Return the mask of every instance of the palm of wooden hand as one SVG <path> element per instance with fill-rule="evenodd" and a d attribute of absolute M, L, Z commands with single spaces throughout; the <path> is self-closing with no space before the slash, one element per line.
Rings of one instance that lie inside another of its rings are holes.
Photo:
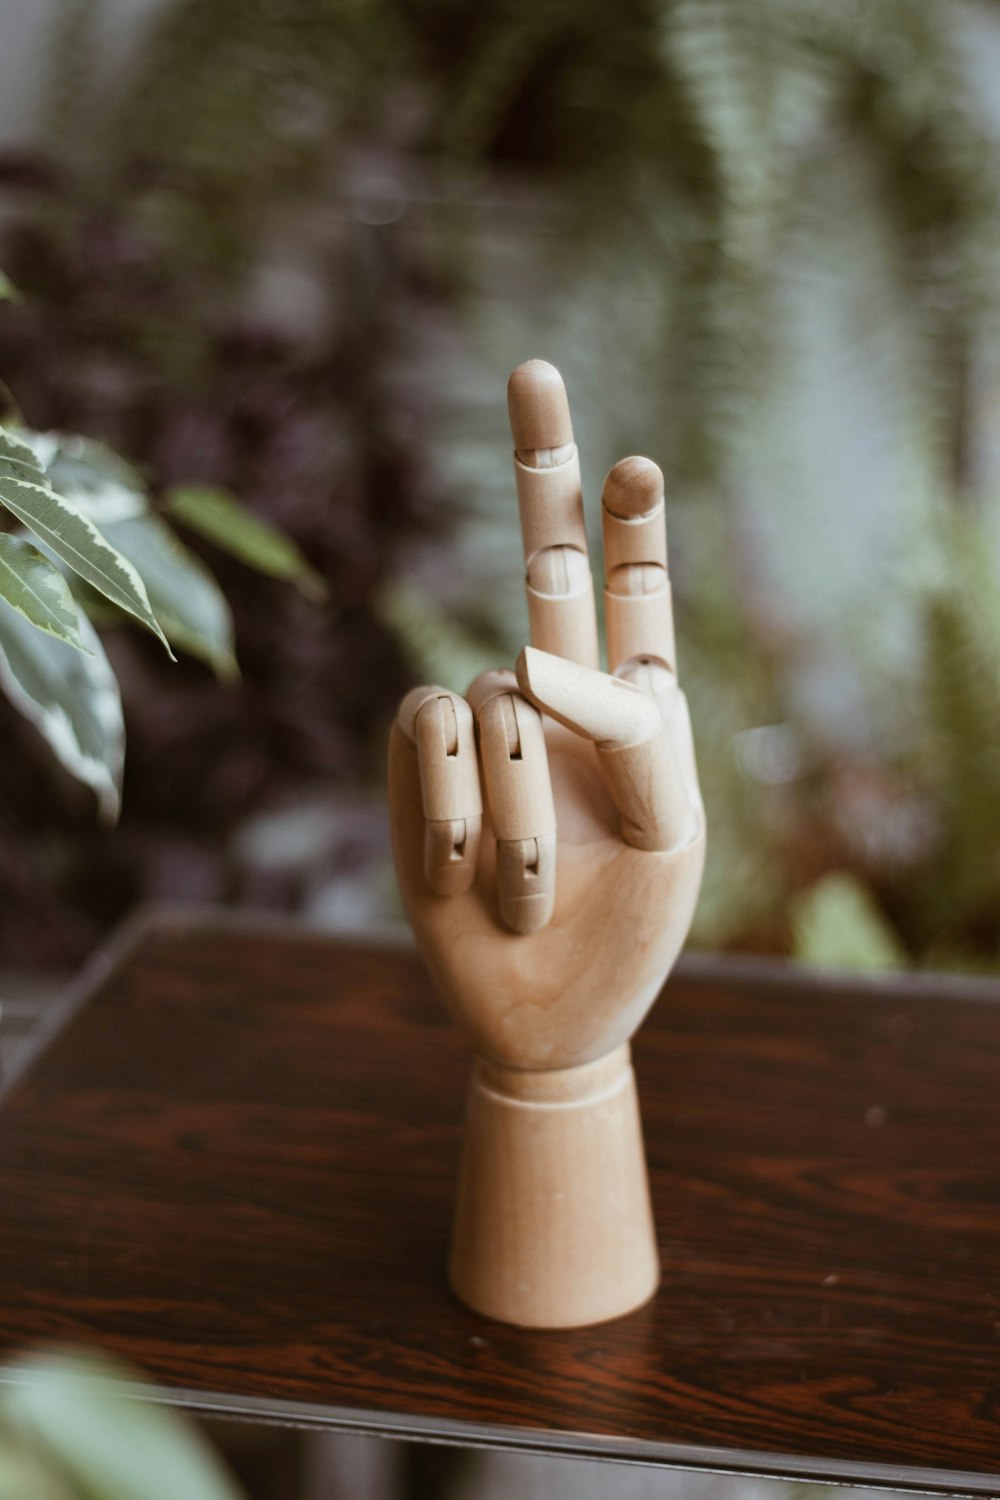
<path fill-rule="evenodd" d="M 509 1067 L 544 1070 L 567 1068 L 602 1057 L 626 1041 L 640 1024 L 684 942 L 697 897 L 704 855 L 704 825 L 686 706 L 675 679 L 660 471 L 646 460 L 628 459 L 611 471 L 604 492 L 609 658 L 615 677 L 596 671 L 597 636 L 575 452 L 562 382 L 552 367 L 533 361 L 512 376 L 510 394 L 533 640 L 513 671 L 481 674 L 463 699 L 441 688 L 418 688 L 404 699 L 390 742 L 389 789 L 395 863 L 407 913 L 439 988 L 480 1056 Z"/>

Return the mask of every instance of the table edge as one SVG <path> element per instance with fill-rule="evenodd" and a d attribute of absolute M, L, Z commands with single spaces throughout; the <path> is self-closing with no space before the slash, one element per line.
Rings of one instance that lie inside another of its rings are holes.
<path fill-rule="evenodd" d="M 943 988 L 956 1000 L 1000 1004 L 1000 978 L 943 970 L 899 970 L 870 971 L 806 965 L 795 960 L 765 955 L 694 950 L 683 952 L 670 976 L 696 983 L 759 984 L 786 989 L 804 986 L 827 995 L 868 993 L 874 998 L 939 998 Z M 271 936 L 302 941 L 327 940 L 334 943 L 416 954 L 418 950 L 410 928 L 403 918 L 370 925 L 363 929 L 332 925 L 298 914 L 280 912 L 273 909 L 156 900 L 136 907 L 104 940 L 81 971 L 79 982 L 85 980 L 102 957 L 110 956 L 112 970 L 149 933 L 171 925 L 196 932 L 212 929 L 225 933 Z M 68 993 L 76 994 L 78 981 L 71 981 Z"/>
<path fill-rule="evenodd" d="M 504 1426 L 428 1416 L 297 1402 L 281 1398 L 245 1397 L 129 1381 L 111 1381 L 116 1394 L 135 1400 L 150 1401 L 198 1416 L 317 1431 L 334 1432 L 473 1449 L 514 1452 L 692 1472 L 884 1490 L 904 1490 L 908 1493 L 971 1498 L 1000 1496 L 1000 1476 L 975 1471 L 929 1470 L 914 1466 L 802 1457 L 794 1454 L 604 1437 L 598 1434 Z M 0 1370 L 0 1386 L 31 1383 L 30 1368 Z"/>
<path fill-rule="evenodd" d="M 163 918 L 157 907 L 144 905 L 125 918 L 99 945 L 81 968 L 46 1009 L 0 1078 L 0 1107 L 27 1073 L 55 1041 L 72 1018 L 107 982 L 141 944 L 148 934 L 159 926 Z"/>

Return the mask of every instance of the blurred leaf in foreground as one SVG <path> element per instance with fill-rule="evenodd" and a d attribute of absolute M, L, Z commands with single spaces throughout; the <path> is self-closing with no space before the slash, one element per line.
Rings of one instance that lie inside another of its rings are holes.
<path fill-rule="evenodd" d="M 0 1427 L 0 1500 L 80 1500 L 80 1492 L 53 1461 L 31 1444 L 6 1432 Z"/>
<path fill-rule="evenodd" d="M 29 1491 L 32 1500 L 62 1500 L 69 1494 L 83 1500 L 241 1500 L 239 1491 L 201 1435 L 174 1410 L 143 1397 L 133 1372 L 102 1357 L 75 1354 L 29 1356 L 4 1370 L 0 1398 L 0 1466 L 11 1434 L 16 1444 L 51 1462 L 53 1486 Z M 16 1490 L 17 1500 L 28 1500 Z"/>

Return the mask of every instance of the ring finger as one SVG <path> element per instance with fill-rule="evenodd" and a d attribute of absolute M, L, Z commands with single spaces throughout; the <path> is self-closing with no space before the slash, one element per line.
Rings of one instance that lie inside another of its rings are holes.
<path fill-rule="evenodd" d="M 522 696 L 512 671 L 483 672 L 469 688 L 468 700 L 476 716 L 484 785 L 497 846 L 497 896 L 502 919 L 514 932 L 525 933 L 537 932 L 547 924 L 554 908 L 556 869 L 556 821 L 541 714 Z"/>

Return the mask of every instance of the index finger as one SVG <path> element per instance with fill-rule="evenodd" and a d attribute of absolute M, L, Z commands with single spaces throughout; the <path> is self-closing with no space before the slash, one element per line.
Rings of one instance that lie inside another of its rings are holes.
<path fill-rule="evenodd" d="M 588 556 L 579 467 L 565 387 L 557 369 L 542 360 L 532 360 L 516 368 L 508 382 L 508 405 L 515 450 L 514 459 L 526 572 L 526 587 L 532 643 L 540 649 L 594 668 L 600 664 L 593 585 Z"/>

